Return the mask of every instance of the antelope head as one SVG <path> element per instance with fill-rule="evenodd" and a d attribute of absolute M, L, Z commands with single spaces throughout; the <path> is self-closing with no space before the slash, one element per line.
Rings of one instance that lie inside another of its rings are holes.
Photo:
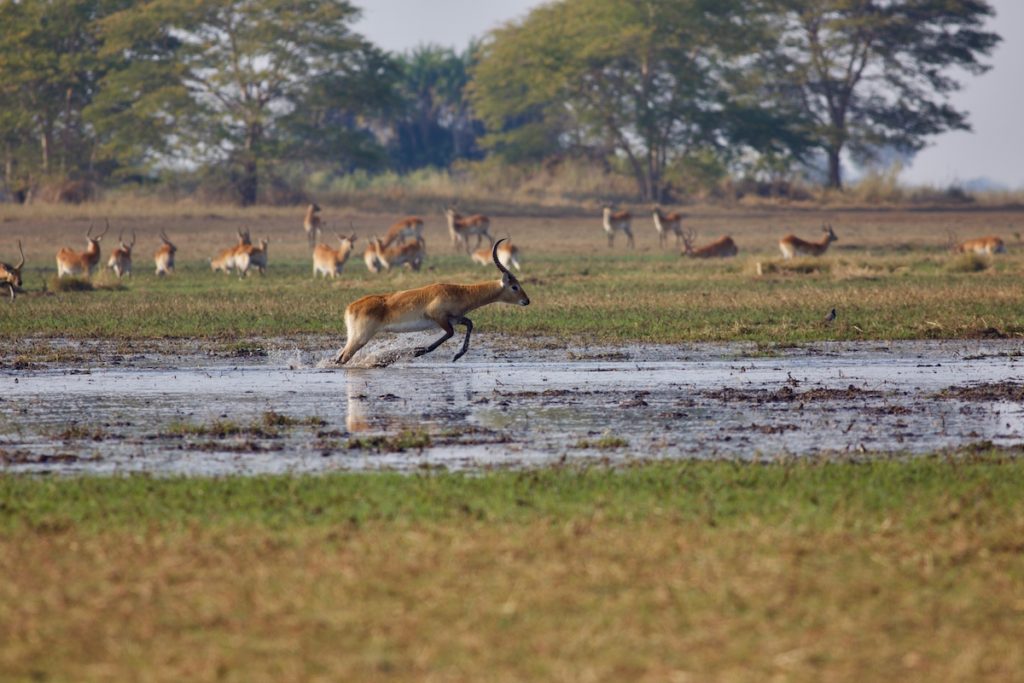
<path fill-rule="evenodd" d="M 132 232 L 132 238 L 131 242 L 126 244 L 123 240 L 123 231 L 119 232 L 118 241 L 119 241 L 120 249 L 130 254 L 136 240 L 136 234 L 134 229 Z"/>
<path fill-rule="evenodd" d="M 176 247 L 170 240 L 163 229 L 161 231 L 159 236 L 163 243 L 169 250 L 172 254 L 176 251 Z"/>
<path fill-rule="evenodd" d="M 103 232 L 97 235 L 93 236 L 91 232 L 93 226 L 92 222 L 87 230 L 86 238 L 87 236 L 87 251 L 99 251 L 99 243 L 108 231 L 109 229 L 109 220 L 106 220 L 106 226 Z"/>
<path fill-rule="evenodd" d="M 21 242 L 19 239 L 18 245 L 21 258 L 17 266 L 12 266 L 5 263 L 0 263 L 0 282 L 4 282 L 10 285 L 10 294 L 13 301 L 15 292 L 14 289 L 22 287 L 22 280 L 21 271 L 25 263 L 25 259 Z"/>
<path fill-rule="evenodd" d="M 833 231 L 831 224 L 827 224 L 822 226 L 822 232 L 826 234 L 829 241 L 838 241 L 838 238 Z"/>
<path fill-rule="evenodd" d="M 492 260 L 502 275 L 502 290 L 498 298 L 501 302 L 526 306 L 530 304 L 529 298 L 523 289 L 517 278 L 501 263 L 498 257 L 498 246 L 508 238 L 503 238 L 495 242 L 492 248 Z"/>

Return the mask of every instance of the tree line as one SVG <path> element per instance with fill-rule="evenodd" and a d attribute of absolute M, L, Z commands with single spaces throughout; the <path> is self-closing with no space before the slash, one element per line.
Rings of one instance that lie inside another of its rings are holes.
<path fill-rule="evenodd" d="M 49 179 L 85 179 L 105 184 L 158 182 L 166 174 L 186 172 L 225 179 L 242 204 L 255 203 L 268 178 L 289 174 L 446 168 L 459 159 L 495 158 L 500 163 L 516 164 L 579 157 L 631 175 L 641 198 L 659 200 L 726 173 L 785 174 L 807 166 L 824 166 L 827 186 L 842 187 L 842 157 L 865 162 L 886 151 L 913 153 L 939 132 L 970 128 L 965 113 L 949 105 L 948 96 L 961 86 L 954 74 L 978 75 L 1000 38 L 983 26 L 994 11 L 985 0 L 567 0 L 541 5 L 521 20 L 504 25 L 464 51 L 426 45 L 398 55 L 385 52 L 352 29 L 360 10 L 345 0 L 24 0 L 0 3 L 0 151 L 7 194 L 21 194 Z"/>

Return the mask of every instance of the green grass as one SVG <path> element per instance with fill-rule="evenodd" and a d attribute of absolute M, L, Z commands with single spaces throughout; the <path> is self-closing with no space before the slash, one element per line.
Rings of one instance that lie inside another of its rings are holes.
<path fill-rule="evenodd" d="M 471 516 L 492 521 L 563 520 L 600 513 L 604 518 L 621 520 L 665 516 L 724 523 L 762 522 L 831 528 L 877 522 L 890 514 L 915 523 L 927 523 L 951 505 L 1009 515 L 1024 513 L 1024 461 L 991 453 L 958 456 L 873 460 L 861 463 L 793 461 L 773 464 L 687 461 L 619 468 L 571 468 L 518 472 L 492 472 L 481 476 L 441 473 L 417 476 L 382 473 L 292 477 L 170 478 L 127 477 L 45 478 L 0 476 L 0 528 L 8 530 L 49 527 L 86 530 L 240 524 L 285 528 L 297 526 L 379 521 L 445 521 Z"/>
<path fill-rule="evenodd" d="M 762 277 L 755 274 L 755 258 L 713 263 L 684 260 L 673 254 L 624 254 L 620 252 L 601 256 L 531 256 L 523 284 L 533 303 L 527 308 L 493 305 L 472 314 L 479 330 L 502 335 L 568 337 L 605 343 L 734 340 L 795 343 L 829 339 L 911 339 L 972 337 L 984 333 L 1018 337 L 1024 335 L 1024 294 L 1019 286 L 1020 258 L 1000 259 L 982 273 L 950 264 L 947 258 L 923 254 L 894 257 L 825 258 L 809 272 L 765 260 Z M 468 265 L 463 257 L 444 253 L 430 259 L 432 270 L 419 273 L 401 272 L 374 278 L 355 262 L 336 283 L 311 279 L 305 262 L 272 262 L 268 276 L 245 279 L 212 273 L 199 262 L 180 266 L 177 276 L 160 279 L 141 273 L 118 290 L 54 292 L 23 296 L 0 319 L 0 339 L 19 339 L 25 336 L 124 339 L 197 338 L 231 340 L 301 334 L 344 335 L 343 312 L 348 303 L 363 295 L 416 287 L 438 281 L 475 282 L 491 276 L 488 271 Z M 840 314 L 835 325 L 821 326 L 821 317 L 834 306 Z"/>

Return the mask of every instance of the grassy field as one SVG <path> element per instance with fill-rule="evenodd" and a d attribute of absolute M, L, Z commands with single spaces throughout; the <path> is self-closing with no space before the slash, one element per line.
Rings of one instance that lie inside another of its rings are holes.
<path fill-rule="evenodd" d="M 856 211 L 692 209 L 688 222 L 699 231 L 698 243 L 730 233 L 741 247 L 738 259 L 704 263 L 682 258 L 675 249 L 659 250 L 653 228 L 642 207 L 636 209 L 637 250 L 608 249 L 597 218 L 586 216 L 494 216 L 494 234 L 511 236 L 524 252 L 522 280 L 534 303 L 527 309 L 492 307 L 476 314 L 479 330 L 523 337 L 539 335 L 606 342 L 732 340 L 797 342 L 824 339 L 962 338 L 1024 335 L 1024 295 L 1019 285 L 1024 262 L 1020 233 L 1024 228 L 1024 211 Z M 54 292 L 52 259 L 58 245 L 83 243 L 89 215 L 33 213 L 31 206 L 22 214 L 6 209 L 0 255 L 10 261 L 16 253 L 15 239 L 23 239 L 28 259 L 25 286 L 32 292 L 0 313 L 0 338 L 59 337 L 126 339 L 181 338 L 231 339 L 296 334 L 343 334 L 342 313 L 347 303 L 364 294 L 413 287 L 437 281 L 475 281 L 492 274 L 451 249 L 441 217 L 427 215 L 428 266 L 422 273 L 400 272 L 377 276 L 368 273 L 357 253 L 337 283 L 313 279 L 297 211 L 277 209 L 116 217 L 105 244 L 104 261 L 120 228 L 139 232 L 134 279 L 117 288 L 109 271 L 96 276 L 97 291 Z M 210 272 L 205 260 L 234 241 L 235 228 L 244 226 L 271 238 L 269 276 L 244 280 Z M 781 264 L 775 242 L 788 231 L 812 238 L 827 220 L 840 237 L 825 257 Z M 997 233 L 1007 241 L 1011 254 L 990 259 L 955 258 L 946 252 L 947 230 L 965 237 Z M 381 234 L 395 217 L 325 209 L 327 223 L 360 233 L 359 255 L 371 234 Z M 179 274 L 160 280 L 152 275 L 151 256 L 162 228 L 178 243 Z M 836 325 L 825 327 L 819 321 L 834 306 L 840 314 Z"/>
<path fill-rule="evenodd" d="M 6 681 L 175 680 L 753 680 L 1018 680 L 1024 665 L 1024 463 L 995 453 L 907 461 L 750 465 L 693 462 L 628 468 L 406 477 L 386 475 L 195 480 L 131 478 L 47 479 L 0 477 L 0 678 Z"/>

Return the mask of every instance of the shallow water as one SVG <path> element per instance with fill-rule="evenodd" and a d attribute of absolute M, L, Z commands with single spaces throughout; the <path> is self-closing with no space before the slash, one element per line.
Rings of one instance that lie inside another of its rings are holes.
<path fill-rule="evenodd" d="M 477 337 L 469 354 L 455 364 L 446 349 L 412 360 L 404 351 L 418 344 L 407 335 L 364 355 L 361 368 L 323 367 L 336 349 L 308 350 L 281 348 L 262 358 L 226 358 L 181 354 L 138 354 L 85 369 L 54 366 L 0 372 L 0 470 L 21 472 L 199 474 L 204 475 L 446 467 L 455 470 L 529 466 L 568 459 L 743 458 L 872 452 L 926 452 L 985 441 L 1005 447 L 1024 443 L 1024 407 L 1019 400 L 1024 379 L 1023 346 L 1016 342 L 936 342 L 816 344 L 762 353 L 752 346 L 735 344 L 568 349 L 508 350 Z M 203 427 L 228 422 L 245 427 L 263 421 L 268 412 L 307 422 L 222 436 L 201 433 Z M 382 360 L 394 363 L 385 368 L 369 367 Z"/>

